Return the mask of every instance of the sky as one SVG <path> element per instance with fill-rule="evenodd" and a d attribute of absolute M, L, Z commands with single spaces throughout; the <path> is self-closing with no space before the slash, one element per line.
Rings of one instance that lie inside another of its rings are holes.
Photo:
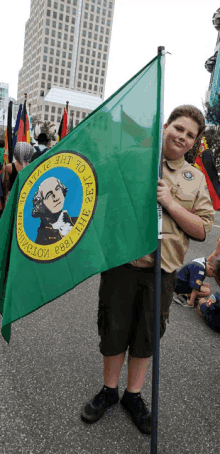
<path fill-rule="evenodd" d="M 105 100 L 152 59 L 156 56 L 158 46 L 165 46 L 166 51 L 171 53 L 166 55 L 165 64 L 164 120 L 167 119 L 172 109 L 181 104 L 193 104 L 201 109 L 210 80 L 210 75 L 204 67 L 205 61 L 214 54 L 217 37 L 217 32 L 212 23 L 212 16 L 220 6 L 219 0 L 115 0 L 115 6 L 108 67 L 105 94 Z M 0 35 L 1 51 L 0 82 L 9 83 L 9 95 L 17 99 L 18 72 L 22 66 L 25 25 L 30 13 L 30 0 L 6 0 L 1 6 L 1 20 Z"/>

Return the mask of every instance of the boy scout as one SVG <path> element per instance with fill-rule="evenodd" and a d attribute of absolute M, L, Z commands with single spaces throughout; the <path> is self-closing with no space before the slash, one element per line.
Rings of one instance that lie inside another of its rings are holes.
<path fill-rule="evenodd" d="M 92 423 L 101 418 L 107 408 L 119 401 L 118 382 L 121 369 L 128 349 L 128 384 L 121 401 L 124 408 L 131 414 L 133 421 L 142 433 L 150 434 L 151 428 L 151 415 L 141 396 L 141 391 L 149 362 L 153 352 L 154 258 L 154 253 L 143 257 L 136 261 L 107 271 L 101 274 L 101 280 L 99 293 L 98 330 L 101 338 L 100 351 L 103 356 L 103 373 L 104 385 L 100 392 L 87 403 L 83 409 L 81 415 L 84 421 Z M 175 283 L 176 269 L 183 264 L 184 257 L 188 249 L 190 237 L 198 241 L 204 241 L 213 224 L 214 212 L 203 174 L 185 161 L 184 156 L 201 136 L 205 127 L 205 123 L 203 115 L 196 107 L 187 105 L 178 107 L 173 111 L 164 127 L 163 151 L 164 155 L 163 166 L 163 179 L 159 180 L 157 198 L 163 209 L 163 229 L 161 263 L 161 313 L 160 336 L 164 334 Z"/>

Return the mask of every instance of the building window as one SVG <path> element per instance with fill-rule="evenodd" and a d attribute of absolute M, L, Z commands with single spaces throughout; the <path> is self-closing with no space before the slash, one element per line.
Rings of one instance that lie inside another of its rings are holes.
<path fill-rule="evenodd" d="M 71 30 L 70 28 L 71 33 L 74 33 L 74 27 L 71 26 Z M 70 39 L 70 41 L 73 42 L 74 38 L 71 34 Z"/>
<path fill-rule="evenodd" d="M 54 82 L 58 82 L 58 77 L 56 76 L 54 76 Z"/>
<path fill-rule="evenodd" d="M 67 65 L 68 68 L 71 68 L 71 62 L 68 62 Z"/>
<path fill-rule="evenodd" d="M 102 12 L 103 15 L 106 15 L 106 9 L 103 9 Z"/>
<path fill-rule="evenodd" d="M 61 39 L 62 35 L 62 33 L 60 32 L 58 32 L 58 38 Z"/>
<path fill-rule="evenodd" d="M 87 75 L 85 73 L 84 78 L 84 80 L 87 81 Z"/>
<path fill-rule="evenodd" d="M 75 18 L 72 17 L 71 22 L 74 26 L 75 23 Z"/>
<path fill-rule="evenodd" d="M 44 116 L 44 120 L 48 120 L 48 114 L 45 114 Z"/>
<path fill-rule="evenodd" d="M 108 11 L 108 17 L 111 17 L 111 11 Z"/>
<path fill-rule="evenodd" d="M 49 43 L 49 39 L 45 37 L 45 42 L 44 40 L 45 44 L 47 44 Z"/>
<path fill-rule="evenodd" d="M 76 120 L 75 123 L 75 125 L 78 125 L 79 124 L 79 120 Z"/>
<path fill-rule="evenodd" d="M 69 46 L 69 50 L 72 51 L 73 49 L 73 45 L 70 44 Z"/>
<path fill-rule="evenodd" d="M 89 84 L 89 90 L 92 90 L 92 84 Z"/>
<path fill-rule="evenodd" d="M 51 7 L 51 0 L 47 0 L 47 6 Z"/>
<path fill-rule="evenodd" d="M 46 71 L 46 65 L 43 64 L 42 66 L 42 70 L 45 71 Z"/>
<path fill-rule="evenodd" d="M 90 82 L 93 82 L 93 76 L 90 76 L 89 79 Z"/>
<path fill-rule="evenodd" d="M 59 107 L 58 110 L 58 114 L 61 114 L 62 112 L 62 108 Z"/>
<path fill-rule="evenodd" d="M 52 66 L 49 66 L 49 71 L 51 74 L 52 70 Z"/>
<path fill-rule="evenodd" d="M 65 73 L 64 69 L 61 69 L 61 75 L 64 75 Z"/>
<path fill-rule="evenodd" d="M 72 59 L 72 53 L 69 53 L 68 55 L 68 59 Z"/>
<path fill-rule="evenodd" d="M 66 58 L 66 52 L 64 50 L 62 53 L 62 57 L 65 58 Z"/>
<path fill-rule="evenodd" d="M 42 79 L 45 80 L 46 78 L 46 74 L 44 73 L 42 73 Z"/>
<path fill-rule="evenodd" d="M 94 91 L 97 91 L 97 87 L 98 88 L 96 84 L 94 87 Z"/>
<path fill-rule="evenodd" d="M 58 3 L 56 2 L 54 2 L 54 8 L 57 9 L 58 7 Z"/>
<path fill-rule="evenodd" d="M 45 83 L 43 82 L 41 82 L 41 88 L 45 88 Z"/>
<path fill-rule="evenodd" d="M 53 64 L 53 57 L 50 57 L 49 59 L 49 63 Z"/>
<path fill-rule="evenodd" d="M 67 43 L 64 43 L 63 46 L 64 49 L 67 49 Z"/>
<path fill-rule="evenodd" d="M 54 106 L 52 106 L 51 111 L 53 113 L 55 113 L 56 109 Z M 54 120 L 53 119 L 53 121 L 54 121 Z"/>
<path fill-rule="evenodd" d="M 46 25 L 49 26 L 50 24 L 50 20 L 48 19 L 46 19 Z"/>
<path fill-rule="evenodd" d="M 60 122 L 61 121 L 61 117 L 59 116 L 57 116 L 57 122 Z"/>
<path fill-rule="evenodd" d="M 70 13 L 70 7 L 67 6 L 66 8 L 66 12 L 69 13 Z"/>
<path fill-rule="evenodd" d="M 80 88 L 81 87 L 81 83 L 80 80 L 77 84 L 77 87 Z"/>
<path fill-rule="evenodd" d="M 86 112 L 82 112 L 82 118 L 84 119 L 86 116 Z"/>
<path fill-rule="evenodd" d="M 86 83 L 83 83 L 83 88 L 86 89 L 87 85 Z"/>
<path fill-rule="evenodd" d="M 68 31 L 68 26 L 69 25 L 65 24 L 65 31 Z"/>
<path fill-rule="evenodd" d="M 66 85 L 69 85 L 69 79 L 66 79 Z"/>
<path fill-rule="evenodd" d="M 63 21 L 63 14 L 61 12 L 59 15 L 59 20 L 62 21 Z"/>
<path fill-rule="evenodd" d="M 62 23 L 59 23 L 59 29 L 63 30 L 62 29 Z"/>
<path fill-rule="evenodd" d="M 93 44 L 93 48 L 96 49 L 97 47 L 97 43 L 95 41 Z"/>
<path fill-rule="evenodd" d="M 70 77 L 70 71 L 67 71 L 67 77 Z"/>
<path fill-rule="evenodd" d="M 60 77 L 60 83 L 63 83 L 63 79 L 64 81 L 63 77 Z"/>
<path fill-rule="evenodd" d="M 55 11 L 53 11 L 53 18 L 56 19 L 57 17 L 57 12 Z"/>
<path fill-rule="evenodd" d="M 51 11 L 49 10 L 47 10 L 47 16 L 50 17 Z"/>
<path fill-rule="evenodd" d="M 56 50 L 56 56 L 60 56 L 60 51 L 58 50 Z"/>
<path fill-rule="evenodd" d="M 45 34 L 48 35 L 49 35 L 49 28 L 46 28 L 45 30 Z"/>
<path fill-rule="evenodd" d="M 51 121 L 54 122 L 55 120 L 55 119 L 54 115 L 51 115 Z"/>
<path fill-rule="evenodd" d="M 87 28 L 87 22 L 85 20 L 83 23 L 83 27 L 86 28 Z"/>
<path fill-rule="evenodd" d="M 83 56 L 80 56 L 80 62 L 84 63 L 83 62 L 84 60 Z"/>
<path fill-rule="evenodd" d="M 52 47 L 50 50 L 50 54 L 53 55 L 54 55 L 54 49 Z"/>
<path fill-rule="evenodd" d="M 45 112 L 49 112 L 49 105 L 45 105 Z"/>
<path fill-rule="evenodd" d="M 64 34 L 64 40 L 67 40 L 68 39 L 68 35 L 66 34 Z"/>
<path fill-rule="evenodd" d="M 56 28 L 56 21 L 53 21 L 52 24 L 53 27 Z"/>
<path fill-rule="evenodd" d="M 51 39 L 51 45 L 54 46 L 55 44 L 55 40 L 53 39 Z"/>
<path fill-rule="evenodd" d="M 84 18 L 87 19 L 88 17 L 88 13 L 86 11 L 84 14 Z"/>
<path fill-rule="evenodd" d="M 55 30 L 52 30 L 52 33 L 51 33 L 54 38 L 56 35 L 56 34 Z"/>
<path fill-rule="evenodd" d="M 56 59 L 55 65 L 56 64 L 58 67 L 59 65 L 59 59 Z"/>
<path fill-rule="evenodd" d="M 98 46 L 99 50 L 102 50 L 102 44 L 99 44 L 99 48 Z M 101 57 L 102 56 L 98 57 L 101 58 Z"/>
<path fill-rule="evenodd" d="M 76 118 L 80 118 L 80 111 L 77 111 L 76 114 Z"/>
<path fill-rule="evenodd" d="M 46 62 L 47 62 L 47 56 L 45 54 L 43 57 L 43 61 Z"/>
<path fill-rule="evenodd" d="M 82 79 L 82 73 L 79 73 L 78 76 L 79 79 Z"/>
<path fill-rule="evenodd" d="M 65 62 L 66 61 L 62 60 L 62 66 L 65 66 Z"/>
<path fill-rule="evenodd" d="M 84 54 L 84 48 L 81 48 L 81 54 Z"/>

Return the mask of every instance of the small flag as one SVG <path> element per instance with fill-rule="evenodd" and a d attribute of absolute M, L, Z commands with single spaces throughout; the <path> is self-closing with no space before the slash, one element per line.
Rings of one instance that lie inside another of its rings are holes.
<path fill-rule="evenodd" d="M 30 144 L 30 126 L 29 119 L 27 111 L 26 102 L 26 98 L 23 105 L 22 113 L 20 121 L 18 133 L 17 138 L 17 142 L 29 142 Z"/>
<path fill-rule="evenodd" d="M 14 102 L 10 101 L 8 107 L 8 113 L 7 130 L 7 134 L 8 152 L 8 162 L 10 163 L 12 162 L 13 152 L 13 148 L 12 131 L 12 107 L 13 103 Z"/>
<path fill-rule="evenodd" d="M 201 171 L 204 175 L 206 179 L 207 186 L 210 196 L 212 200 L 214 210 L 220 210 L 220 185 L 217 171 L 214 164 L 212 156 L 207 144 L 205 136 L 203 136 L 201 141 L 201 145 L 197 156 L 195 161 L 194 166 Z"/>
<path fill-rule="evenodd" d="M 65 108 L 64 107 L 64 111 L 60 124 L 57 136 L 57 142 L 61 142 L 59 141 L 64 138 L 67 134 L 67 112 Z"/>
<path fill-rule="evenodd" d="M 161 77 L 160 55 L 158 55 L 104 103 L 76 126 L 74 130 L 48 151 L 19 172 L 11 191 L 0 224 L 0 307 L 2 314 L 2 333 L 6 340 L 10 340 L 10 324 L 58 297 L 93 275 L 139 258 L 156 250 L 158 242 L 157 190 L 159 152 Z M 141 140 L 133 140 L 135 135 L 126 125 L 126 133 L 122 133 L 123 127 L 121 114 L 122 110 L 127 117 L 131 118 Z M 63 115 L 63 126 L 65 125 L 65 115 Z"/>
<path fill-rule="evenodd" d="M 22 110 L 22 104 L 20 104 L 17 116 L 16 123 L 13 134 L 13 150 L 12 159 L 14 155 L 14 149 L 17 142 L 17 139 L 19 127 L 21 118 Z"/>

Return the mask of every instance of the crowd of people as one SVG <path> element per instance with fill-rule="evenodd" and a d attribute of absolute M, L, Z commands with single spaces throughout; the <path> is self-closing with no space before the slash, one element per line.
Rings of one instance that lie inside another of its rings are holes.
<path fill-rule="evenodd" d="M 8 164 L 4 165 L 4 155 L 5 141 L 0 139 L 0 217 L 2 214 L 5 206 L 10 192 L 15 180 L 18 173 L 31 162 L 32 162 L 44 153 L 49 149 L 48 145 L 49 141 L 45 133 L 40 133 L 37 140 L 38 145 L 30 144 L 27 142 L 19 142 L 15 145 L 13 158 L 13 162 Z"/>
<path fill-rule="evenodd" d="M 174 296 L 175 301 L 187 307 L 197 307 L 197 312 L 212 329 L 220 329 L 220 293 L 212 294 L 210 284 L 204 282 L 206 277 L 213 277 L 220 286 L 220 237 L 213 253 L 207 258 L 198 258 L 183 266 L 184 259 L 188 249 L 190 239 L 203 243 L 211 229 L 214 221 L 214 211 L 203 174 L 185 160 L 185 154 L 201 139 L 205 129 L 205 120 L 201 111 L 194 106 L 184 105 L 173 110 L 164 126 L 163 143 L 163 177 L 158 181 L 157 199 L 163 209 L 162 248 L 161 253 L 161 297 L 160 320 L 160 338 L 164 335 L 170 307 Z M 128 382 L 121 401 L 122 406 L 128 411 L 138 429 L 145 434 L 151 434 L 151 414 L 141 395 L 141 391 L 150 359 L 153 354 L 153 328 L 155 285 L 154 254 L 152 253 L 124 265 L 102 272 L 99 293 L 98 318 L 98 331 L 100 338 L 100 352 L 103 357 L 103 387 L 83 408 L 81 414 L 83 421 L 93 423 L 102 417 L 106 409 L 119 401 L 118 381 L 126 353 L 128 351 Z M 37 149 L 26 143 L 18 143 L 15 148 L 14 163 L 4 166 L 0 197 L 3 191 L 3 209 L 17 173 L 26 165 L 36 159 L 47 150 L 47 138 L 40 133 Z"/>

